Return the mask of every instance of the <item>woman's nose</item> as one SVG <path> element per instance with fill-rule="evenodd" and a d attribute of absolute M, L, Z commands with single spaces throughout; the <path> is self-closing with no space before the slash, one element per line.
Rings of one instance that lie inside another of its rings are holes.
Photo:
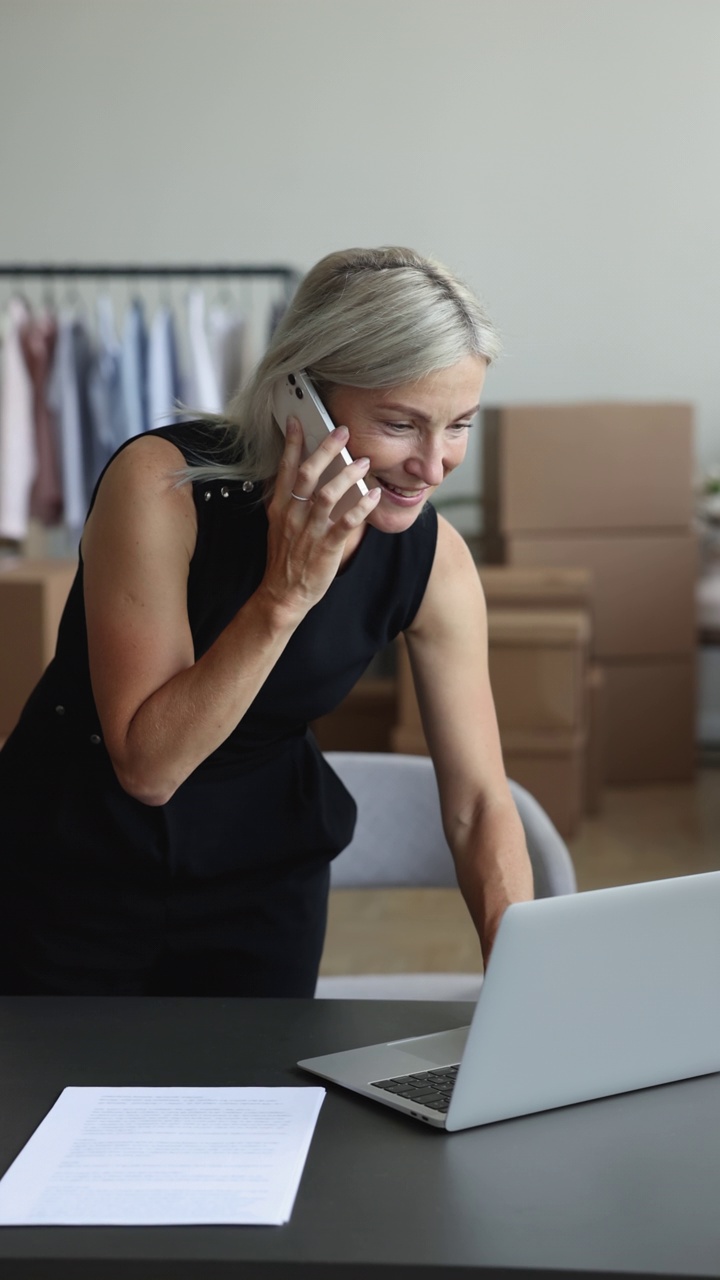
<path fill-rule="evenodd" d="M 447 468 L 443 447 L 443 441 L 431 441 L 406 461 L 405 468 L 408 474 L 430 486 L 440 485 L 445 476 Z"/>

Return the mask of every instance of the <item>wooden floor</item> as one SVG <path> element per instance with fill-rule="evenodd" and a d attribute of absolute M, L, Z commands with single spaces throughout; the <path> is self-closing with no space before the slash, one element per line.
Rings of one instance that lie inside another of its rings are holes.
<path fill-rule="evenodd" d="M 606 789 L 601 815 L 585 820 L 578 834 L 568 842 L 573 858 L 580 890 L 720 869 L 720 761 L 712 760 L 704 763 L 693 785 Z M 367 972 L 475 971 L 481 968 L 479 947 L 462 900 L 456 890 L 337 890 L 331 897 L 329 926 L 321 972 L 328 974 Z"/>

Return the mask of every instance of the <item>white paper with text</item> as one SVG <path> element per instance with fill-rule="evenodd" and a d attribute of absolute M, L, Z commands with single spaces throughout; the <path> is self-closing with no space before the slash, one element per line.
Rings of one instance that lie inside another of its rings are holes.
<path fill-rule="evenodd" d="M 0 1182 L 0 1225 L 110 1225 L 250 1224 L 279 1225 L 289 1220 L 325 1090 L 313 1086 L 280 1088 L 208 1087 L 67 1087 Z"/>

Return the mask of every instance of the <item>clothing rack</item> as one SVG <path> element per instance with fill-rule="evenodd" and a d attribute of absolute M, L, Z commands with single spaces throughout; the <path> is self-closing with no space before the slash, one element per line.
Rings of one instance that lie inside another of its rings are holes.
<path fill-rule="evenodd" d="M 3 471 L 0 475 L 0 544 L 24 545 L 26 553 L 44 558 L 66 554 L 76 543 L 95 481 L 110 456 L 129 438 L 176 416 L 178 402 L 218 413 L 240 381 L 263 350 L 293 296 L 302 275 L 285 263 L 146 263 L 0 262 L 0 289 L 9 296 L 0 357 L 9 362 L 13 377 L 3 378 L 3 395 L 0 399 L 0 441 Z M 205 329 L 205 293 L 217 292 L 213 325 Z M 117 292 L 127 293 L 121 332 L 115 327 Z M 32 319 L 32 350 L 27 329 L 21 338 L 20 308 Z M 97 294 L 97 315 L 81 304 L 85 293 Z M 145 305 L 159 292 L 152 324 L 145 321 Z M 43 292 L 43 307 L 34 315 L 34 295 Z"/>
<path fill-rule="evenodd" d="M 43 264 L 0 264 L 0 278 L 28 278 L 32 279 L 55 278 L 121 279 L 132 278 L 165 279 L 169 277 L 182 278 L 276 278 L 283 287 L 287 302 L 291 299 L 302 274 L 290 266 L 275 264 L 200 264 L 180 265 L 98 264 L 92 265 L 71 263 L 67 264 L 47 263 Z"/>

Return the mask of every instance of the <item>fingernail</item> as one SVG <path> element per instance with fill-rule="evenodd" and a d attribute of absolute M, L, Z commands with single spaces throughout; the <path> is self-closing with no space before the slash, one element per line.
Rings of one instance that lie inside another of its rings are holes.
<path fill-rule="evenodd" d="M 370 461 L 369 457 L 362 457 L 355 460 L 360 468 L 366 469 L 370 466 Z"/>
<path fill-rule="evenodd" d="M 335 428 L 334 435 L 341 439 L 346 438 L 349 434 L 348 428 L 344 425 L 340 425 Z"/>
<path fill-rule="evenodd" d="M 296 435 L 298 430 L 299 424 L 297 419 L 293 417 L 287 418 L 286 427 L 286 434 L 290 436 Z"/>

